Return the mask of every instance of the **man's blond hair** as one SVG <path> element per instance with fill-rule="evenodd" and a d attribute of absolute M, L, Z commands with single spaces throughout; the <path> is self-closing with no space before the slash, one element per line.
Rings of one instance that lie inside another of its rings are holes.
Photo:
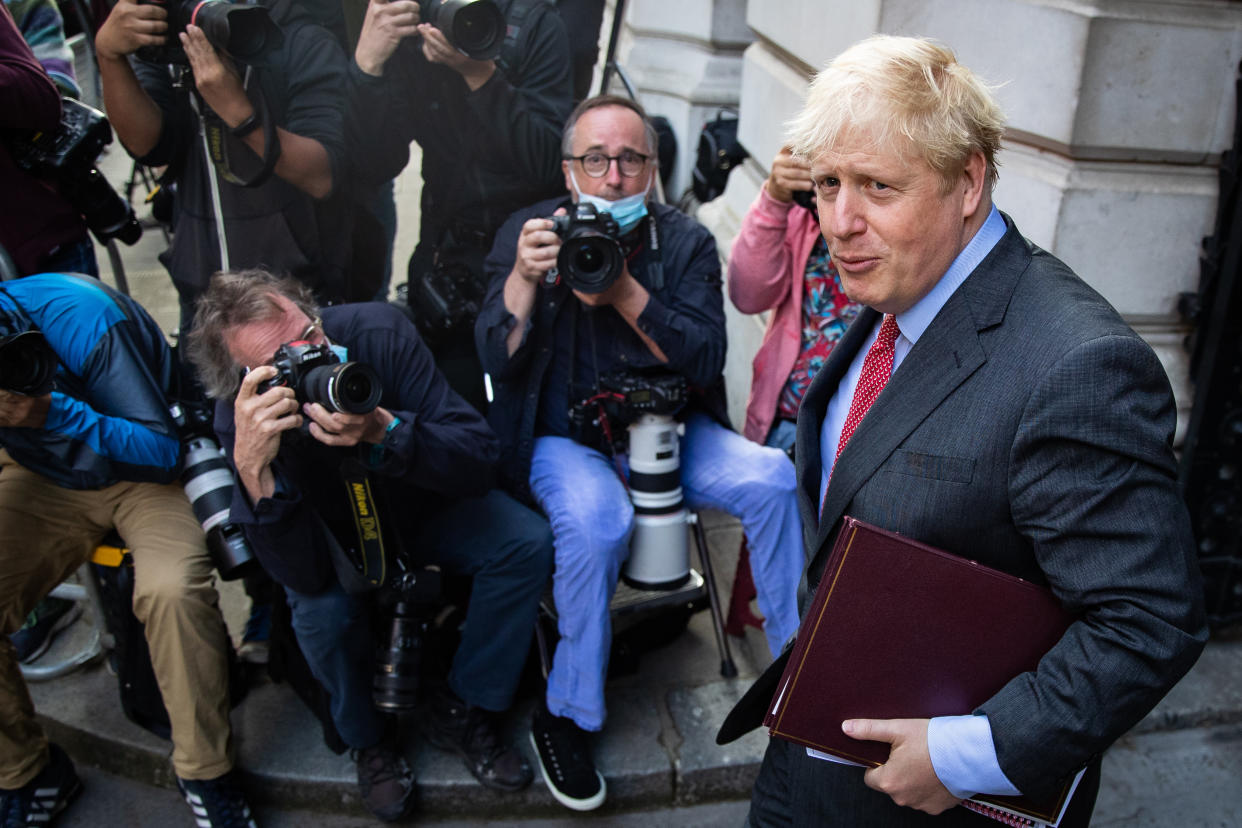
<path fill-rule="evenodd" d="M 1005 120 L 989 86 L 957 60 L 952 50 L 926 39 L 878 35 L 859 42 L 839 55 L 812 80 L 803 110 L 788 124 L 789 142 L 795 153 L 814 161 L 819 155 L 836 150 L 846 140 L 868 137 L 871 149 L 888 152 L 916 152 L 939 176 L 946 191 L 952 188 L 972 153 L 980 151 L 986 162 L 986 182 L 990 190 L 997 178 L 997 156 Z"/>

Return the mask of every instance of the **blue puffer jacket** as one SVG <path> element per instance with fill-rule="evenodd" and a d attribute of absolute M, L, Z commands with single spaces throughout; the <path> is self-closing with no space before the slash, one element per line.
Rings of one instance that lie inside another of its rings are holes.
<path fill-rule="evenodd" d="M 98 489 L 120 481 L 170 482 L 177 478 L 181 461 L 181 445 L 167 402 L 177 373 L 173 356 L 159 327 L 139 304 L 93 279 L 63 274 L 42 274 L 0 284 L 0 335 L 6 336 L 32 329 L 41 331 L 60 361 L 44 428 L 0 428 L 0 444 L 22 465 L 72 489 Z"/>

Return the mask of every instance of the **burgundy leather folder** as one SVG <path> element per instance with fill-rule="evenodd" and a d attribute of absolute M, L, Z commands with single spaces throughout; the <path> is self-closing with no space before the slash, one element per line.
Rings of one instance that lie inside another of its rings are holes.
<path fill-rule="evenodd" d="M 1035 669 L 1041 657 L 1060 639 L 1072 619 L 1048 589 L 846 516 L 764 723 L 774 735 L 854 763 L 875 767 L 888 759 L 887 743 L 853 740 L 842 732 L 840 723 L 849 718 L 923 718 L 971 713 L 1018 674 Z M 1006 798 L 1005 805 L 1014 808 L 1015 798 Z"/>

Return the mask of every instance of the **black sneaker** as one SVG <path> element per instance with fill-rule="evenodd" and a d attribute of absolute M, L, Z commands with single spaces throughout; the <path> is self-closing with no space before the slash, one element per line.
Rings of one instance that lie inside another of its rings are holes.
<path fill-rule="evenodd" d="M 357 765 L 358 782 L 362 800 L 374 816 L 383 821 L 392 822 L 403 818 L 413 811 L 416 801 L 416 792 L 414 775 L 405 760 L 385 743 L 370 748 L 350 751 Z"/>
<path fill-rule="evenodd" d="M 516 747 L 501 743 L 496 714 L 467 704 L 445 687 L 436 694 L 420 719 L 420 728 L 428 742 L 443 750 L 457 753 L 474 776 L 484 786 L 505 791 L 518 791 L 528 786 L 533 779 L 533 772 L 526 759 Z"/>
<path fill-rule="evenodd" d="M 568 808 L 579 811 L 588 811 L 599 807 L 605 801 L 606 785 L 603 777 L 595 768 L 592 760 L 588 734 L 569 718 L 553 716 L 541 702 L 532 718 L 531 742 L 535 749 L 544 780 L 555 799 Z"/>
<path fill-rule="evenodd" d="M 198 828 L 257 828 L 245 798 L 231 772 L 210 780 L 188 780 L 177 777 L 178 787 L 194 814 Z"/>
<path fill-rule="evenodd" d="M 47 596 L 38 603 L 21 629 L 10 636 L 20 663 L 28 664 L 38 659 L 49 647 L 56 634 L 70 626 L 82 613 L 82 606 L 74 601 Z"/>
<path fill-rule="evenodd" d="M 0 790 L 0 825 L 4 828 L 21 828 L 32 825 L 49 826 L 53 820 L 81 790 L 81 784 L 71 761 L 58 745 L 52 743 L 49 747 L 49 763 L 29 782 L 20 789 Z"/>

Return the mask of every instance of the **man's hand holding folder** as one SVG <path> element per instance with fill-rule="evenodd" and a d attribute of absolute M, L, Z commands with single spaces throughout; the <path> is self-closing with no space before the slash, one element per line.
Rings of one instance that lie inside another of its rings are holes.
<path fill-rule="evenodd" d="M 930 756 L 927 739 L 929 719 L 847 719 L 842 724 L 842 731 L 850 738 L 888 743 L 891 747 L 888 760 L 877 767 L 866 769 L 863 780 L 869 787 L 889 795 L 897 804 L 936 815 L 959 804 L 960 800 L 947 790 L 936 775 Z"/>

